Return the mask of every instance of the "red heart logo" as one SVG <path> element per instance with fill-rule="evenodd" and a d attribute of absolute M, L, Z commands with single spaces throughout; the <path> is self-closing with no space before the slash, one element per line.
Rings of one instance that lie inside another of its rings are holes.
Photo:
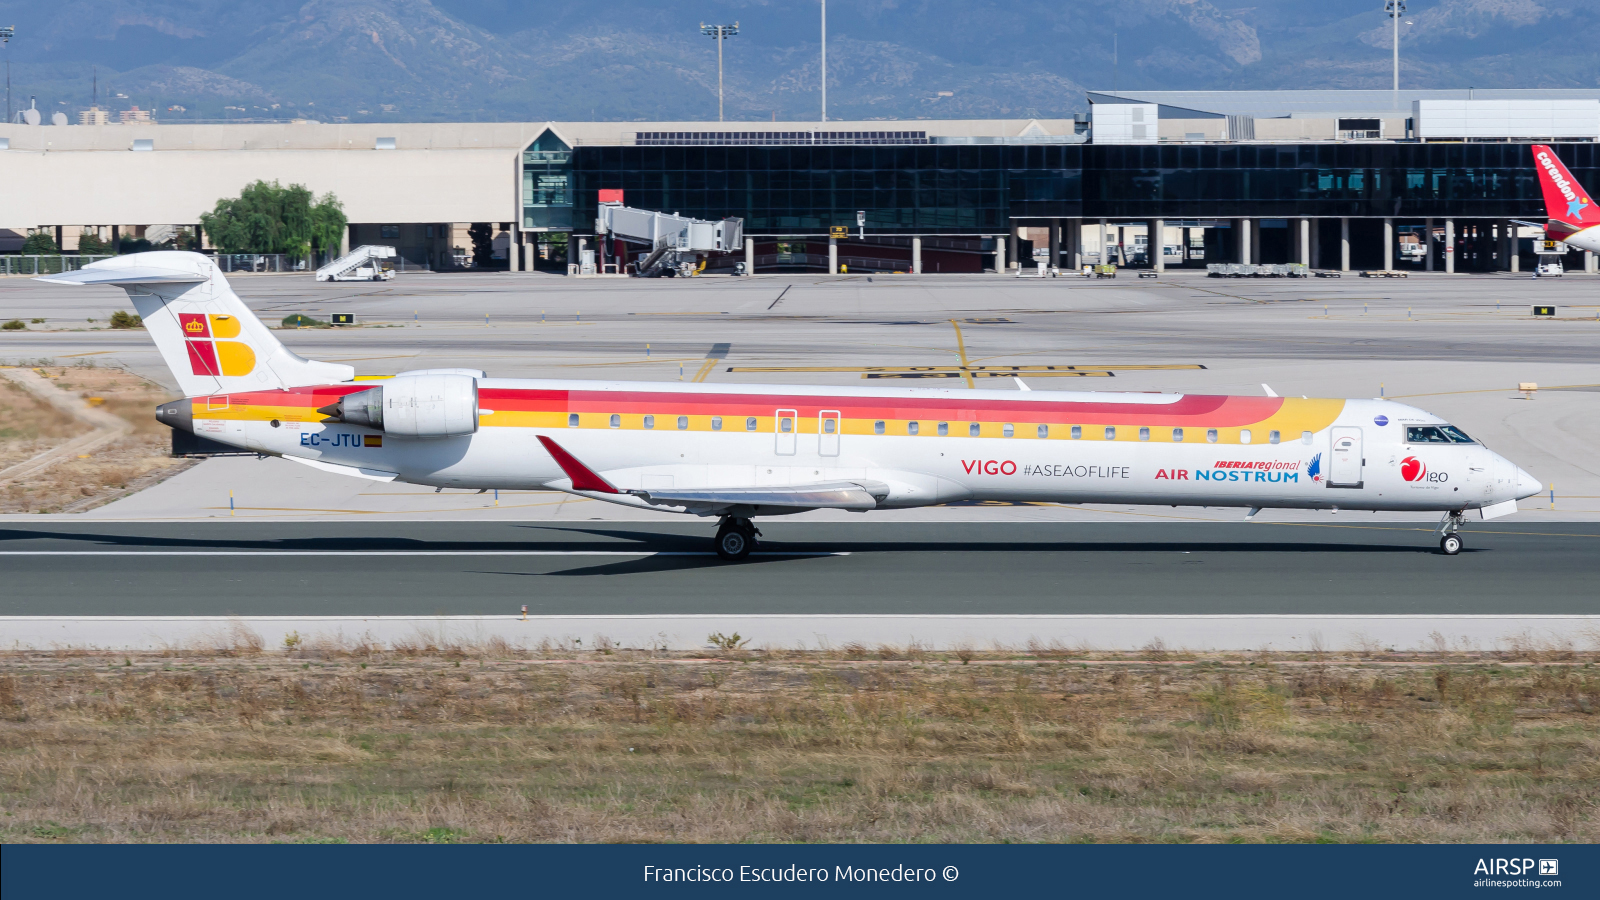
<path fill-rule="evenodd" d="M 1426 473 L 1426 466 L 1414 456 L 1408 456 L 1401 462 L 1401 472 L 1403 479 L 1410 483 L 1420 480 Z"/>

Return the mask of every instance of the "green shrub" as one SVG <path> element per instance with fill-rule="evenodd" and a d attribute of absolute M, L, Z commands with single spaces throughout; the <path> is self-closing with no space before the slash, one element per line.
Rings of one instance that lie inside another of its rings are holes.
<path fill-rule="evenodd" d="M 13 319 L 0 325 L 0 329 L 9 330 L 24 330 L 28 326 L 21 319 Z"/>
<path fill-rule="evenodd" d="M 59 253 L 59 248 L 54 238 L 49 232 L 41 230 L 32 232 L 25 239 L 21 252 L 26 255 L 54 255 Z"/>
<path fill-rule="evenodd" d="M 282 321 L 282 328 L 302 328 L 309 327 L 316 328 L 331 327 L 327 322 L 302 314 L 297 313 L 286 317 Z"/>
<path fill-rule="evenodd" d="M 111 314 L 108 320 L 111 328 L 116 329 L 129 329 L 142 327 L 142 317 L 119 310 Z"/>

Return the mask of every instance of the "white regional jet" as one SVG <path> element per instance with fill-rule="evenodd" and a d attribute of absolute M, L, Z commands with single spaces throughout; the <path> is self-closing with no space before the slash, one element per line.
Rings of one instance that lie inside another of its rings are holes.
<path fill-rule="evenodd" d="M 118 285 L 126 290 L 186 397 L 157 407 L 160 422 L 222 443 L 354 477 L 456 488 L 552 489 L 636 508 L 720 518 L 715 547 L 724 558 L 743 558 L 756 542 L 751 519 L 827 508 L 862 512 L 977 500 L 1247 507 L 1411 511 L 1442 511 L 1440 548 L 1452 556 L 1463 548 L 1458 532 L 1472 509 L 1486 519 L 1516 512 L 1516 500 L 1538 493 L 1540 482 L 1452 425 L 1420 409 L 1389 401 L 1107 392 L 1040 392 L 500 379 L 469 369 L 430 369 L 357 382 L 351 366 L 306 360 L 284 347 L 244 304 L 208 258 L 187 252 L 148 252 L 104 260 L 44 282 Z"/>
<path fill-rule="evenodd" d="M 1600 254 L 1600 212 L 1590 195 L 1574 177 L 1548 145 L 1533 145 L 1534 160 L 1546 205 L 1548 220 L 1545 226 L 1547 240 L 1564 242 L 1571 247 Z"/>

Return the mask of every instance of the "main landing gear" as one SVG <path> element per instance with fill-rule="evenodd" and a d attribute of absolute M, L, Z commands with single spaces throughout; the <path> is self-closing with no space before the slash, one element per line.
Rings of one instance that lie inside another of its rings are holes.
<path fill-rule="evenodd" d="M 756 539 L 760 534 L 748 518 L 722 517 L 715 540 L 717 554 L 722 558 L 728 560 L 738 560 L 747 557 L 757 543 Z"/>
<path fill-rule="evenodd" d="M 1459 554 L 1464 547 L 1464 540 L 1458 532 L 1465 523 L 1464 509 L 1445 514 L 1439 525 L 1438 530 L 1441 534 L 1440 543 L 1440 550 L 1444 555 L 1453 556 Z"/>

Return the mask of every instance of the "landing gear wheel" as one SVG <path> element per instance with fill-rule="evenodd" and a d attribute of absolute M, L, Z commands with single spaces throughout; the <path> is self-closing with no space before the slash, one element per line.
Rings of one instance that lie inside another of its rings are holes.
<path fill-rule="evenodd" d="M 1440 545 L 1440 549 L 1443 554 L 1453 556 L 1460 553 L 1464 546 L 1464 542 L 1458 533 L 1448 534 L 1441 538 Z"/>
<path fill-rule="evenodd" d="M 720 526 L 715 540 L 717 553 L 722 559 L 737 560 L 747 557 L 754 547 L 759 533 L 748 519 L 725 519 Z"/>

